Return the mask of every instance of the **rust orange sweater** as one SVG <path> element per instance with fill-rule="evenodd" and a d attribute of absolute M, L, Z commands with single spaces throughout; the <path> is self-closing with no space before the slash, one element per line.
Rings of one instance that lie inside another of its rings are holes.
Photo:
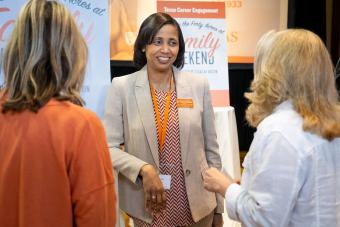
<path fill-rule="evenodd" d="M 0 113 L 0 225 L 8 227 L 67 227 L 76 226 L 101 227 L 115 226 L 115 210 L 116 202 L 111 163 L 105 138 L 104 130 L 100 121 L 92 112 L 68 102 L 61 102 L 52 100 L 36 113 L 25 111 L 21 113 Z"/>

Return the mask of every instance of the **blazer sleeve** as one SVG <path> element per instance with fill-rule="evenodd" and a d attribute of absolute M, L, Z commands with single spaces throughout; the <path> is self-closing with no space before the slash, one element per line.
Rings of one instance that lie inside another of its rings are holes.
<path fill-rule="evenodd" d="M 126 142 L 124 138 L 124 127 L 128 127 L 126 122 L 124 120 L 123 112 L 124 100 L 123 96 L 125 91 L 129 89 L 125 84 L 123 80 L 125 78 L 114 78 L 108 92 L 105 108 L 104 115 L 104 125 L 106 132 L 107 140 L 108 144 L 113 167 L 118 172 L 122 174 L 132 182 L 134 183 L 138 183 L 138 175 L 140 170 L 144 165 L 149 164 L 122 150 L 122 146 Z"/>
<path fill-rule="evenodd" d="M 211 100 L 209 85 L 208 80 L 204 77 L 204 88 L 203 111 L 203 117 L 202 124 L 204 137 L 205 151 L 206 158 L 208 163 L 209 167 L 214 167 L 221 171 L 221 167 L 222 169 L 221 158 L 219 152 L 219 147 L 217 141 L 217 136 L 215 126 L 215 120 L 214 113 Z M 217 193 L 216 192 L 217 206 L 214 213 L 223 213 L 224 209 L 224 200 L 222 196 Z"/>

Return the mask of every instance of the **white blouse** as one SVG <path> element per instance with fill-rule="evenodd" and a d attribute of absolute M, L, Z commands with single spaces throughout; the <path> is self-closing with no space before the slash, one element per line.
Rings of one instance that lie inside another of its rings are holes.
<path fill-rule="evenodd" d="M 259 124 L 249 151 L 243 163 L 244 170 L 242 178 L 241 185 L 233 184 L 226 190 L 225 199 L 227 211 L 230 218 L 241 222 L 243 226 L 272 226 L 279 227 L 283 226 L 314 227 L 340 227 L 340 138 L 335 139 L 330 142 L 316 135 L 303 131 L 302 127 L 303 121 L 301 117 L 293 108 L 291 102 L 287 101 L 278 106 L 272 114 L 266 118 Z"/>

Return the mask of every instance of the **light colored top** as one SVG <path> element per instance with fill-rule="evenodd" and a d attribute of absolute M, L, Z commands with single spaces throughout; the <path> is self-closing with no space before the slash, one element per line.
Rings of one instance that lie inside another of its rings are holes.
<path fill-rule="evenodd" d="M 18 113 L 0 113 L 0 225 L 8 227 L 95 227 L 115 227 L 115 195 L 111 164 L 105 137 L 104 129 L 95 114 L 81 107 L 68 102 L 60 102 L 52 99 L 36 113 L 29 111 Z"/>
<path fill-rule="evenodd" d="M 241 185 L 231 184 L 226 193 L 226 205 L 228 214 L 232 219 L 241 221 L 244 226 L 264 226 L 317 227 L 326 226 L 333 227 L 340 226 L 340 139 L 338 138 L 330 142 L 316 135 L 303 131 L 303 119 L 293 108 L 291 102 L 287 101 L 278 106 L 272 114 L 264 119 L 259 125 L 250 149 L 243 163 L 244 169 Z"/>

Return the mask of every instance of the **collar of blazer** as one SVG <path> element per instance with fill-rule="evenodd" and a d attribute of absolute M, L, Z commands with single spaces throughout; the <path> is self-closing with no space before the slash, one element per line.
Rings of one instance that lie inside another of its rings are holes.
<path fill-rule="evenodd" d="M 136 73 L 135 91 L 137 104 L 146 135 L 151 151 L 154 161 L 159 169 L 159 162 L 158 145 L 156 127 L 154 116 L 153 106 L 150 92 L 150 88 L 147 73 L 147 69 L 145 65 L 141 70 Z M 190 127 L 191 113 L 190 115 L 191 108 L 178 108 L 179 123 L 180 133 L 180 138 L 182 161 L 183 166 L 185 166 L 188 154 Z M 189 82 L 185 76 L 186 73 L 182 72 L 175 67 L 173 67 L 174 76 L 174 80 L 176 88 L 176 93 L 178 98 L 193 98 L 191 86 Z"/>

